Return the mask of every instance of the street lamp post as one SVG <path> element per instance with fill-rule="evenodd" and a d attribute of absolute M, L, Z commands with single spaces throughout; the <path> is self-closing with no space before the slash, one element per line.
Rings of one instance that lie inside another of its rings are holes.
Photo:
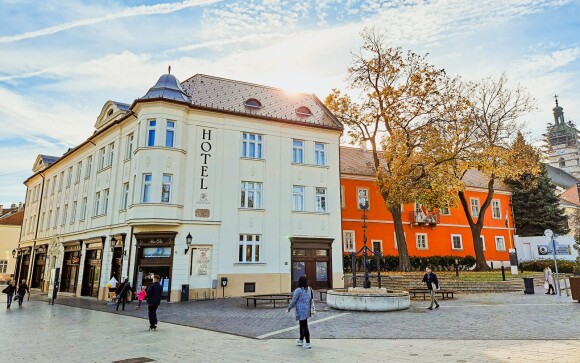
<path fill-rule="evenodd" d="M 362 227 L 363 231 L 363 254 L 364 276 L 364 288 L 370 288 L 371 284 L 369 274 L 369 269 L 367 256 L 368 249 L 367 244 L 366 227 L 367 229 L 366 220 L 366 212 L 369 206 L 368 200 L 365 198 L 359 198 L 359 206 L 363 211 L 363 223 Z"/>

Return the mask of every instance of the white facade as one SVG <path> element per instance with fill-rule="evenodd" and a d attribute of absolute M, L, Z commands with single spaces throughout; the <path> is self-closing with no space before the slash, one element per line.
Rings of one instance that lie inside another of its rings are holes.
<path fill-rule="evenodd" d="M 161 262 L 168 271 L 168 294 L 171 301 L 180 301 L 182 284 L 189 284 L 189 298 L 214 297 L 223 277 L 228 278 L 228 284 L 218 295 L 241 296 L 245 290 L 260 293 L 278 293 L 291 291 L 292 262 L 291 244 L 298 240 L 331 241 L 328 283 L 342 287 L 342 266 L 339 171 L 339 127 L 327 128 L 199 108 L 160 97 L 134 101 L 130 113 L 114 102 L 106 103 L 96 123 L 97 132 L 84 143 L 26 181 L 29 193 L 20 248 L 35 253 L 42 244 L 47 247 L 47 261 L 43 279 L 46 290 L 51 268 L 61 267 L 62 289 L 78 295 L 107 297 L 106 287 L 116 266 L 111 246 L 117 246 L 117 264 L 122 260 L 120 275 L 128 277 L 134 287 L 142 283 L 141 269 L 147 274 L 160 268 L 154 265 Z M 293 163 L 293 141 L 297 139 L 304 141 L 304 163 Z M 303 187 L 304 211 L 294 211 L 293 186 Z M 324 148 L 324 165 L 315 164 L 315 144 Z M 326 210 L 320 210 L 316 192 L 325 191 Z M 324 263 L 317 263 L 317 272 L 323 277 Z M 70 270 L 77 266 L 75 287 Z M 191 247 L 185 243 L 188 233 L 192 236 Z"/>

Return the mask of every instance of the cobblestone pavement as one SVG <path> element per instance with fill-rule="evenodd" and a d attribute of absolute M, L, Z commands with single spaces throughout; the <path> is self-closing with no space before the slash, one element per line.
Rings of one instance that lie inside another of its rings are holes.
<path fill-rule="evenodd" d="M 22 308 L 0 309 L 0 345 L 2 349 L 2 356 L 11 362 L 113 362 L 144 357 L 151 361 L 166 362 L 196 361 L 203 362 L 351 362 L 355 361 L 426 362 L 577 362 L 580 356 L 580 340 L 495 340 L 399 339 L 313 339 L 311 351 L 294 346 L 294 339 L 254 339 L 172 324 L 160 323 L 157 331 L 147 331 L 147 321 L 130 316 L 120 315 L 62 305 L 51 306 L 41 301 L 29 301 Z M 453 310 L 439 310 L 450 314 Z M 237 325 L 237 321 L 231 321 L 230 325 Z M 325 322 L 342 319 L 339 317 Z"/>
<path fill-rule="evenodd" d="M 435 337 L 442 339 L 516 339 L 520 340 L 543 339 L 549 334 L 550 339 L 580 339 L 580 303 L 573 302 L 570 297 L 546 295 L 542 293 L 527 295 L 520 293 L 500 293 L 496 294 L 458 294 L 454 300 L 440 300 L 441 308 L 427 311 L 428 301 L 412 300 L 410 309 L 404 311 L 385 313 L 344 312 L 330 309 L 323 302 L 317 302 L 318 314 L 309 320 L 313 337 L 324 338 L 421 339 Z M 161 305 L 158 315 L 161 321 L 250 337 L 291 338 L 295 335 L 293 328 L 296 324 L 293 314 L 285 315 L 285 309 L 264 306 L 256 308 L 246 306 L 245 300 L 238 298 L 224 299 Z M 58 297 L 57 303 L 96 310 L 146 318 L 147 309 L 135 311 L 135 303 L 128 304 L 125 311 L 116 312 L 114 307 L 92 299 Z"/>

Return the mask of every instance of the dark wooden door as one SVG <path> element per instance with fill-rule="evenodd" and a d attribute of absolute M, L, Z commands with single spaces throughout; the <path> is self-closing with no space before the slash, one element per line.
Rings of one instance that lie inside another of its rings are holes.
<path fill-rule="evenodd" d="M 309 285 L 314 289 L 327 289 L 332 287 L 332 275 L 331 246 L 332 240 L 326 239 L 318 239 L 292 238 L 292 272 L 291 270 L 292 283 L 291 288 L 294 289 L 298 286 L 298 280 L 301 276 L 306 275 Z"/>

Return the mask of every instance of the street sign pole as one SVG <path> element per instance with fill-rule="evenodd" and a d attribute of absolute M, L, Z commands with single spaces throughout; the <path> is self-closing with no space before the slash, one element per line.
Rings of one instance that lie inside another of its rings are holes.
<path fill-rule="evenodd" d="M 556 285 L 556 287 L 558 291 L 559 296 L 561 296 L 561 292 L 559 276 L 558 269 L 556 254 L 556 239 L 554 239 L 558 236 L 554 234 L 552 237 L 552 241 L 553 255 L 555 265 Z"/>

